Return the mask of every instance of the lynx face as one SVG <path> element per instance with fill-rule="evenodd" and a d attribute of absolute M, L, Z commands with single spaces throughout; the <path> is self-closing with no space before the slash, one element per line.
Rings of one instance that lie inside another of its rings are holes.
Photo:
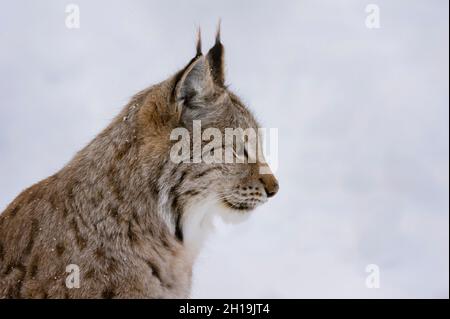
<path fill-rule="evenodd" d="M 185 117 L 196 120 L 201 120 L 203 131 L 211 128 L 218 129 L 223 137 L 221 145 L 204 150 L 208 142 L 204 142 L 202 154 L 209 151 L 211 157 L 218 156 L 219 164 L 195 163 L 190 165 L 190 169 L 195 172 L 194 179 L 197 185 L 209 185 L 205 191 L 209 198 L 215 198 L 220 205 L 230 210 L 242 213 L 249 211 L 266 202 L 268 198 L 274 196 L 278 190 L 278 184 L 273 174 L 261 174 L 261 167 L 268 168 L 261 156 L 257 158 L 256 149 L 261 147 L 258 138 L 258 125 L 253 116 L 234 94 L 225 88 L 215 87 L 215 101 L 211 101 L 207 104 L 196 106 L 206 113 L 193 117 L 187 114 L 193 109 L 185 109 Z M 243 129 L 244 133 L 249 132 L 251 136 L 236 136 L 232 143 L 225 138 L 227 133 L 236 129 Z M 227 153 L 232 155 L 231 162 L 226 160 Z M 245 143 L 244 138 L 251 140 L 249 143 Z"/>

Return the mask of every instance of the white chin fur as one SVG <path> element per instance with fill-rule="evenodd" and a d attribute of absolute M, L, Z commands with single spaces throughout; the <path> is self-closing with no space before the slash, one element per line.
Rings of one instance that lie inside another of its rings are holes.
<path fill-rule="evenodd" d="M 224 223 L 231 224 L 239 224 L 245 222 L 250 217 L 251 211 L 245 211 L 235 210 L 227 207 L 223 204 L 218 203 L 218 207 L 217 210 L 217 214 L 221 219 Z"/>
<path fill-rule="evenodd" d="M 205 199 L 198 200 L 193 200 L 191 204 L 186 207 L 182 220 L 183 238 L 184 244 L 190 254 L 194 257 L 198 254 L 201 247 L 208 236 L 214 229 L 214 218 L 219 217 L 224 223 L 231 224 L 236 224 L 244 222 L 249 218 L 251 212 L 234 210 L 227 207 L 222 203 L 217 202 L 213 197 Z"/>

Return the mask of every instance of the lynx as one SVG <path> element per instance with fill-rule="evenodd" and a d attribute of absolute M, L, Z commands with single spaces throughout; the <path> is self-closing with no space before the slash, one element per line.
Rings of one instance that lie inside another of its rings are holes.
<path fill-rule="evenodd" d="M 246 216 L 255 208 L 277 193 L 279 184 L 273 174 L 260 174 L 259 167 L 267 165 L 260 161 L 252 163 L 211 163 L 173 162 L 170 157 L 170 151 L 175 142 L 169 138 L 173 129 L 182 127 L 192 131 L 193 121 L 201 120 L 202 129 L 213 127 L 223 131 L 227 128 L 258 129 L 258 123 L 236 95 L 227 88 L 224 81 L 224 48 L 221 42 L 219 29 L 214 46 L 204 56 L 202 52 L 200 35 L 197 41 L 197 54 L 183 69 L 168 79 L 137 93 L 114 120 L 61 170 L 23 191 L 0 216 L 0 298 L 189 298 L 193 263 L 210 227 L 213 216 L 220 215 L 225 218 L 236 216 Z M 66 285 L 68 265 L 75 265 L 79 270 L 79 287 Z"/>

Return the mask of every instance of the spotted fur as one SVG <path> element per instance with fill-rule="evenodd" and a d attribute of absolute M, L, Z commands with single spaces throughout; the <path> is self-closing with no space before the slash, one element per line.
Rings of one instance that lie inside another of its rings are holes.
<path fill-rule="evenodd" d="M 190 291 L 192 266 L 204 235 L 203 228 L 208 227 L 215 211 L 225 216 L 235 214 L 243 216 L 275 194 L 278 188 L 277 182 L 273 175 L 260 175 L 258 169 L 261 164 L 232 164 L 174 163 L 168 156 L 173 143 L 169 137 L 173 128 L 184 127 L 192 131 L 192 120 L 201 120 L 204 127 L 217 127 L 222 131 L 227 127 L 257 128 L 258 124 L 248 110 L 224 84 L 223 47 L 218 36 L 215 46 L 204 56 L 199 42 L 196 57 L 174 76 L 135 95 L 111 124 L 83 149 L 60 171 L 23 191 L 0 216 L 0 298 L 188 298 Z M 78 265 L 81 272 L 80 288 L 68 289 L 65 282 L 68 275 L 65 268 L 71 264 Z"/>

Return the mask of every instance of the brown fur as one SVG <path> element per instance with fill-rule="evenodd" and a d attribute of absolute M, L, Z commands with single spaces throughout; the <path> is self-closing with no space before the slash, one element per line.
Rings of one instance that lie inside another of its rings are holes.
<path fill-rule="evenodd" d="M 223 48 L 219 41 L 206 57 L 199 54 L 180 72 L 163 82 L 138 93 L 108 127 L 70 161 L 62 170 L 25 190 L 12 202 L 0 216 L 0 298 L 177 298 L 188 297 L 190 292 L 192 266 L 194 259 L 184 245 L 182 220 L 188 203 L 200 200 L 213 191 L 221 194 L 239 191 L 248 203 L 256 201 L 264 195 L 271 196 L 279 188 L 273 175 L 259 177 L 256 167 L 260 164 L 175 164 L 169 160 L 169 151 L 174 142 L 169 139 L 171 130 L 181 125 L 189 128 L 191 119 L 201 118 L 208 127 L 258 127 L 253 117 L 237 98 L 223 86 Z M 198 76 L 191 79 L 194 69 L 203 66 L 213 65 L 213 69 L 203 68 L 198 70 L 211 70 L 211 74 L 203 74 L 207 79 L 203 93 L 196 95 L 189 91 L 189 81 L 199 81 Z M 81 287 L 72 289 L 66 287 L 66 267 L 69 263 L 79 265 L 81 272 Z M 253 208 L 240 203 L 230 203 L 230 209 L 242 207 Z M 247 192 L 248 186 L 256 191 Z"/>

